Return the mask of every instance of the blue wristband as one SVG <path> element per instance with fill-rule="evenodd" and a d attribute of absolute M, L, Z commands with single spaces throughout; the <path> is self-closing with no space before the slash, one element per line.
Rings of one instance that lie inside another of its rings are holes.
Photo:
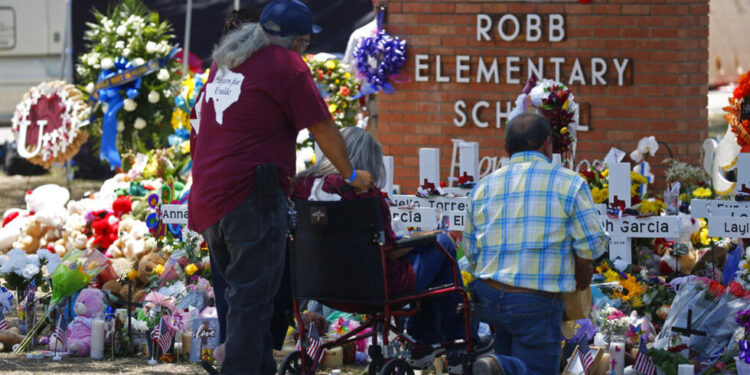
<path fill-rule="evenodd" d="M 357 174 L 357 173 L 356 169 L 353 169 L 353 172 L 350 178 L 346 180 L 348 181 L 347 182 L 351 184 L 352 183 L 356 180 Z"/>

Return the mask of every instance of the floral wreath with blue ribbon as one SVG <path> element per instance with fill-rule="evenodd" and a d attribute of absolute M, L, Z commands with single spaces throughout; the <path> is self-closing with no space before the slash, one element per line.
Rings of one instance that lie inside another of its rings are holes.
<path fill-rule="evenodd" d="M 388 94 L 395 94 L 395 89 L 389 81 L 399 84 L 410 82 L 409 76 L 397 73 L 406 64 L 406 41 L 390 35 L 383 29 L 382 25 L 385 12 L 385 8 L 381 8 L 381 10 L 377 15 L 377 32 L 374 36 L 362 39 L 353 54 L 360 77 L 365 80 L 368 85 L 364 85 L 354 100 L 381 90 Z"/>
<path fill-rule="evenodd" d="M 98 77 L 94 92 L 90 98 L 90 102 L 98 102 L 107 103 L 107 107 L 103 116 L 100 152 L 100 160 L 107 160 L 112 169 L 122 166 L 121 156 L 116 146 L 117 130 L 117 115 L 123 107 L 125 98 L 121 94 L 121 90 L 125 91 L 127 98 L 132 99 L 138 96 L 141 87 L 142 77 L 152 73 L 163 67 L 174 57 L 178 50 L 176 45 L 167 56 L 149 61 L 139 66 L 135 66 L 123 57 L 115 59 L 114 70 L 102 70 Z"/>

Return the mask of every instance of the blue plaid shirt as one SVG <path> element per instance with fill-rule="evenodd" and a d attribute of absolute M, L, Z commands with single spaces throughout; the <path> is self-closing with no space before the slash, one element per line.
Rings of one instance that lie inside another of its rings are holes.
<path fill-rule="evenodd" d="M 606 237 L 593 202 L 590 189 L 583 178 L 573 171 L 554 165 L 541 153 L 533 151 L 514 153 L 510 163 L 478 182 L 471 194 L 463 243 L 463 248 L 471 266 L 471 271 L 475 278 L 492 279 L 507 285 L 555 293 L 575 291 L 575 279 L 574 254 L 585 259 L 596 259 L 604 253 L 606 245 Z"/>

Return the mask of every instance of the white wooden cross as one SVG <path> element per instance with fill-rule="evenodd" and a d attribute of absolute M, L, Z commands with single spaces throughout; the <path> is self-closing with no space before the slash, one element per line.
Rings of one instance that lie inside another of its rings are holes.
<path fill-rule="evenodd" d="M 637 218 L 630 216 L 626 216 L 619 218 L 611 218 L 607 214 L 605 205 L 597 205 L 603 227 L 610 237 L 609 250 L 609 258 L 614 261 L 619 258 L 627 264 L 632 264 L 632 238 L 678 238 L 680 233 L 680 223 L 676 216 L 654 216 L 643 218 Z M 609 197 L 610 207 L 613 205 L 626 208 L 631 208 L 631 192 L 630 163 L 613 162 L 609 164 Z"/>
<path fill-rule="evenodd" d="M 691 201 L 691 209 L 694 217 L 703 217 L 708 219 L 708 234 L 712 237 L 750 238 L 750 201 L 703 200 L 694 200 Z M 741 152 L 738 156 L 736 171 L 737 175 L 736 192 L 743 192 L 743 187 L 750 190 L 750 154 Z"/>

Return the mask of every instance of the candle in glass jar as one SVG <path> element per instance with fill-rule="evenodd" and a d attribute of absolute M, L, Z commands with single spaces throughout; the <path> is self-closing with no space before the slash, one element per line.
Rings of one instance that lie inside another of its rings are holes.
<path fill-rule="evenodd" d="M 614 371 L 615 375 L 624 375 L 625 350 L 625 346 L 624 342 L 612 342 L 610 345 L 609 355 L 610 353 L 610 370 Z"/>
<path fill-rule="evenodd" d="M 93 359 L 99 359 L 103 358 L 104 343 L 105 329 L 105 324 L 104 320 L 96 318 L 92 321 L 91 332 L 91 348 L 90 357 Z"/>

